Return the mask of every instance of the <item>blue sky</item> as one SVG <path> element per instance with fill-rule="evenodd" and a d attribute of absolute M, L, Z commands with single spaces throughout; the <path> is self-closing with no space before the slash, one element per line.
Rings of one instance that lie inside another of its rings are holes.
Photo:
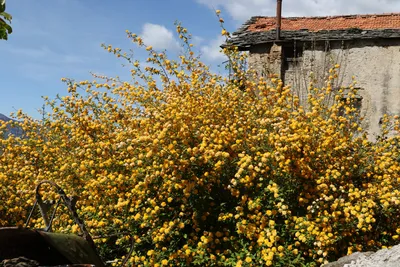
<path fill-rule="evenodd" d="M 80 80 L 92 79 L 90 72 L 114 76 L 129 77 L 127 69 L 121 67 L 122 61 L 107 53 L 100 45 L 104 43 L 125 49 L 135 48 L 126 37 L 125 30 L 129 30 L 144 37 L 144 41 L 160 49 L 166 49 L 173 54 L 179 50 L 175 34 L 174 21 L 179 20 L 195 37 L 196 48 L 202 52 L 204 61 L 216 70 L 225 59 L 219 52 L 219 46 L 222 40 L 219 36 L 220 28 L 213 9 L 221 9 L 228 30 L 233 31 L 252 15 L 265 15 L 274 16 L 276 0 L 115 0 L 111 1 L 101 0 L 7 0 L 7 12 L 13 15 L 12 27 L 14 31 L 9 37 L 9 41 L 0 41 L 0 113 L 7 115 L 11 112 L 21 109 L 33 117 L 39 118 L 38 110 L 43 104 L 42 96 L 53 98 L 58 94 L 66 95 L 66 86 L 59 80 L 64 77 Z M 329 15 L 367 13 L 400 12 L 400 0 L 283 0 L 283 16 Z M 142 60 L 146 57 L 143 51 L 134 50 L 138 59 Z"/>

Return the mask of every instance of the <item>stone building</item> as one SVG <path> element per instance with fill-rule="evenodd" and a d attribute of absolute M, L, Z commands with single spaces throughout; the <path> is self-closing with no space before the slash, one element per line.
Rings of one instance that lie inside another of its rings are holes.
<path fill-rule="evenodd" d="M 228 43 L 237 46 L 240 50 L 249 52 L 249 66 L 255 69 L 259 75 L 278 74 L 285 84 L 290 84 L 295 92 L 304 100 L 311 74 L 322 81 L 332 64 L 340 64 L 339 77 L 335 84 L 336 88 L 345 87 L 351 84 L 353 75 L 357 83 L 361 111 L 364 118 L 364 125 L 372 137 L 379 132 L 379 121 L 384 114 L 395 115 L 400 113 L 400 13 L 396 14 L 364 15 L 354 15 L 323 17 L 290 17 L 279 20 L 274 17 L 253 17 L 234 33 Z"/>

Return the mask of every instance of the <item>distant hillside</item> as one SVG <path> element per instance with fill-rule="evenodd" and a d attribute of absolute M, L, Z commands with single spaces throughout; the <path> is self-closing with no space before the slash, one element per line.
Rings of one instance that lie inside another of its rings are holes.
<path fill-rule="evenodd" d="M 10 121 L 11 119 L 4 115 L 0 113 L 0 120 L 5 121 Z"/>
<path fill-rule="evenodd" d="M 9 127 L 7 132 L 6 135 L 11 134 L 12 134 L 16 136 L 21 136 L 23 133 L 21 129 L 16 127 Z M 5 122 L 9 121 L 14 119 L 9 118 L 3 114 L 0 113 L 0 121 L 5 121 Z"/>

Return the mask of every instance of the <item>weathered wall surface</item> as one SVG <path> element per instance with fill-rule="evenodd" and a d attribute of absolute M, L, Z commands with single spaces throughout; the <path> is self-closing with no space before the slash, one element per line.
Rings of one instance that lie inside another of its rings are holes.
<path fill-rule="evenodd" d="M 400 39 L 384 39 L 382 40 L 372 40 L 350 41 L 343 42 L 339 41 L 327 43 L 313 44 L 308 43 L 303 45 L 303 53 L 294 61 L 283 59 L 282 72 L 276 72 L 277 66 L 269 70 L 264 70 L 264 74 L 275 71 L 275 73 L 284 75 L 285 84 L 291 84 L 293 89 L 303 100 L 307 94 L 307 85 L 310 80 L 310 72 L 321 81 L 325 78 L 330 67 L 337 63 L 341 65 L 339 76 L 336 86 L 349 86 L 352 82 L 352 76 L 354 75 L 357 82 L 357 87 L 360 87 L 359 94 L 363 97 L 361 109 L 362 114 L 365 118 L 364 125 L 371 137 L 379 133 L 379 120 L 385 114 L 396 115 L 400 115 Z M 249 65 L 255 68 L 260 73 L 262 68 L 268 68 L 271 64 L 266 64 L 266 58 L 270 59 L 271 57 L 263 55 L 269 51 L 262 51 L 262 48 L 258 47 L 250 51 L 250 56 Z M 288 50 L 287 46 L 283 51 Z"/>
<path fill-rule="evenodd" d="M 275 45 L 267 44 L 265 45 L 257 46 L 250 52 L 249 61 L 248 59 L 249 66 L 253 67 L 257 72 L 261 76 L 267 77 L 272 74 L 276 74 L 281 75 L 282 63 L 282 47 Z"/>

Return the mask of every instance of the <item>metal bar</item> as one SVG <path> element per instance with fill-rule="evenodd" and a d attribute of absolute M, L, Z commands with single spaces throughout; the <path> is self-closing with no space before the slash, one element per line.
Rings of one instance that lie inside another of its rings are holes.
<path fill-rule="evenodd" d="M 131 257 L 134 250 L 135 241 L 132 235 L 130 234 L 129 234 L 131 245 L 130 249 L 126 256 L 125 257 L 125 258 L 120 267 L 124 267 L 128 262 L 130 258 Z"/>
<path fill-rule="evenodd" d="M 276 20 L 276 40 L 280 40 L 281 36 L 281 30 L 282 12 L 282 0 L 277 0 Z"/>
<path fill-rule="evenodd" d="M 125 236 L 129 236 L 130 244 L 130 249 L 128 253 L 126 254 L 124 259 L 120 267 L 124 267 L 127 263 L 131 256 L 133 252 L 134 248 L 135 241 L 131 233 L 127 232 L 121 232 L 123 233 L 118 233 L 101 236 L 95 236 L 91 238 L 96 239 L 112 237 L 115 237 L 125 235 Z M 108 263 L 112 263 L 113 261 L 109 262 L 105 262 Z"/>
<path fill-rule="evenodd" d="M 44 231 L 47 232 L 51 231 L 52 223 L 54 219 L 57 209 L 61 201 L 61 197 L 60 197 L 54 209 L 51 217 L 49 221 L 49 225 L 46 227 Z"/>
<path fill-rule="evenodd" d="M 34 204 L 30 212 L 25 224 L 25 228 L 27 228 L 29 223 L 34 211 L 37 204 L 37 200 L 35 200 Z"/>

